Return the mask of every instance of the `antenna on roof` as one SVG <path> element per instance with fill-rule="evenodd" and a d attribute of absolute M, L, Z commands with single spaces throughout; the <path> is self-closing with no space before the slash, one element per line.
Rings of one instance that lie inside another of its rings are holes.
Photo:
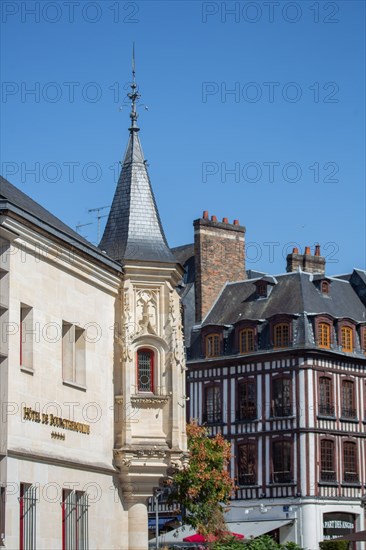
<path fill-rule="evenodd" d="M 79 229 L 82 227 L 90 225 L 92 225 L 92 222 L 86 223 L 81 224 L 80 221 L 76 226 L 76 231 L 79 235 L 80 233 Z M 85 236 L 84 238 L 86 238 Z"/>
<path fill-rule="evenodd" d="M 88 210 L 88 213 L 95 212 L 97 212 L 97 241 L 99 244 L 100 238 L 100 220 L 103 218 L 108 216 L 108 214 L 104 215 L 100 215 L 100 211 L 101 211 L 107 208 L 110 208 L 110 205 L 106 205 L 108 206 L 104 206 L 93 208 Z"/>

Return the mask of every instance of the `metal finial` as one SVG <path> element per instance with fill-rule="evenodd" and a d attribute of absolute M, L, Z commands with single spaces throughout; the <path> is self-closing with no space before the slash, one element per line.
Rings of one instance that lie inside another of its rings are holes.
<path fill-rule="evenodd" d="M 130 84 L 131 90 L 127 97 L 131 100 L 131 110 L 130 117 L 131 121 L 130 132 L 135 131 L 135 132 L 139 131 L 137 123 L 138 114 L 136 110 L 136 103 L 141 96 L 138 91 L 138 87 L 135 81 L 135 51 L 134 44 L 133 42 L 132 55 L 132 83 Z"/>

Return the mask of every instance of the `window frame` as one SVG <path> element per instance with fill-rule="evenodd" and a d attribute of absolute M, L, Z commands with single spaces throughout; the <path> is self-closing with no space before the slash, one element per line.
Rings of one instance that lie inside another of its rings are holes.
<path fill-rule="evenodd" d="M 88 512 L 89 506 L 87 493 L 83 491 L 75 491 L 68 489 L 62 489 L 62 550 L 88 550 L 89 546 L 88 519 Z"/>
<path fill-rule="evenodd" d="M 291 325 L 290 321 L 278 321 L 273 324 L 273 345 L 274 349 L 284 349 L 290 347 L 292 338 L 291 337 Z M 285 336 L 285 331 L 287 331 L 287 339 Z"/>
<path fill-rule="evenodd" d="M 334 389 L 333 378 L 328 375 L 324 375 L 323 373 L 318 376 L 318 415 L 321 416 L 331 417 L 335 417 L 334 394 Z M 323 393 L 322 391 L 323 381 L 329 383 L 327 394 L 323 403 Z"/>
<path fill-rule="evenodd" d="M 254 486 L 258 484 L 258 451 L 257 447 L 258 445 L 256 439 L 249 439 L 237 443 L 237 459 L 236 464 L 238 485 L 246 487 L 249 486 Z M 254 457 L 254 461 L 251 461 L 250 464 L 254 465 L 253 472 L 241 473 L 242 468 L 241 467 L 242 451 L 246 449 L 248 455 Z"/>
<path fill-rule="evenodd" d="M 220 333 L 216 332 L 211 332 L 205 335 L 205 356 L 208 358 L 219 357 L 221 354 L 221 337 Z M 214 341 L 213 343 L 209 343 L 212 338 Z"/>
<path fill-rule="evenodd" d="M 277 438 L 271 440 L 271 460 L 272 482 L 274 484 L 283 484 L 281 485 L 291 484 L 294 482 L 293 463 L 293 451 L 294 453 L 293 444 L 293 440 L 288 438 Z M 280 467 L 285 468 L 285 448 L 288 448 L 289 452 L 288 457 L 286 457 L 289 461 L 289 469 L 283 470 L 278 470 L 276 464 L 277 460 Z M 276 447 L 281 445 L 282 449 L 280 454 L 276 453 Z"/>
<path fill-rule="evenodd" d="M 36 525 L 37 503 L 37 486 L 29 483 L 20 482 L 19 511 L 19 550 L 36 550 Z"/>
<path fill-rule="evenodd" d="M 341 385 L 340 389 L 341 393 L 341 418 L 346 419 L 353 420 L 357 419 L 356 391 L 355 380 L 348 378 L 341 378 Z M 348 394 L 347 396 L 345 391 L 346 386 L 352 390 L 347 392 Z"/>
<path fill-rule="evenodd" d="M 19 360 L 20 368 L 26 370 L 33 371 L 34 334 L 33 309 L 32 307 L 23 303 L 20 303 L 19 318 Z"/>
<path fill-rule="evenodd" d="M 342 352 L 348 353 L 352 353 L 354 350 L 354 327 L 349 324 L 342 323 L 339 328 L 339 343 Z"/>
<path fill-rule="evenodd" d="M 62 379 L 64 384 L 82 388 L 86 388 L 86 345 L 85 330 L 79 326 L 64 320 L 62 322 Z"/>
<path fill-rule="evenodd" d="M 156 385 L 155 384 L 155 353 L 153 349 L 146 347 L 141 347 L 136 350 L 136 387 L 138 393 L 154 393 Z M 150 355 L 149 376 L 149 389 L 142 389 L 140 386 L 140 379 L 139 368 L 140 370 L 139 355 L 143 353 Z"/>
<path fill-rule="evenodd" d="M 347 441 L 343 441 L 342 449 L 343 467 L 343 484 L 359 484 L 359 475 L 358 452 L 357 441 L 345 440 Z M 346 452 L 352 448 L 352 454 Z M 349 467 L 353 465 L 353 470 Z M 354 464 L 349 464 L 352 462 Z"/>
<path fill-rule="evenodd" d="M 239 344 L 240 354 L 244 354 L 251 353 L 255 351 L 255 336 L 256 332 L 254 328 L 252 327 L 244 327 L 240 329 L 239 334 Z M 246 335 L 245 342 L 246 346 L 243 346 L 243 337 L 244 333 Z M 251 338 L 251 346 L 249 345 L 249 341 Z"/>
<path fill-rule="evenodd" d="M 323 483 L 337 483 L 336 455 L 336 444 L 334 438 L 325 437 L 320 439 L 320 468 L 319 481 Z M 324 449 L 324 445 L 328 445 L 328 449 Z M 331 452 L 329 453 L 329 449 Z"/>
<path fill-rule="evenodd" d="M 257 403 L 257 383 L 255 378 L 244 378 L 238 380 L 237 384 L 236 395 L 236 401 L 237 405 L 236 410 L 236 420 L 241 421 L 252 421 L 258 418 Z M 248 395 L 248 388 L 250 385 L 253 389 L 253 401 L 254 402 L 250 403 L 251 400 Z M 241 395 L 241 390 L 246 387 L 245 395 Z M 242 405 L 242 401 L 244 402 Z"/>
<path fill-rule="evenodd" d="M 282 374 L 272 378 L 271 383 L 271 416 L 277 418 L 284 418 L 293 416 L 293 398 L 292 394 L 293 390 L 293 385 L 292 378 L 290 374 Z M 275 398 L 275 392 L 276 384 L 280 382 L 284 383 L 285 381 L 289 383 L 289 390 L 288 392 L 289 398 L 287 403 L 285 398 L 284 387 L 282 387 L 283 398 L 280 399 L 281 403 L 274 402 L 280 398 Z"/>
<path fill-rule="evenodd" d="M 322 349 L 330 349 L 331 347 L 331 337 L 332 327 L 329 321 L 321 320 L 317 323 L 317 346 Z M 326 333 L 324 336 L 323 330 L 321 329 L 326 329 Z"/>
<path fill-rule="evenodd" d="M 202 418 L 203 416 L 203 422 L 209 424 L 219 424 L 223 423 L 223 418 L 222 385 L 219 383 L 211 383 L 204 386 L 204 397 L 203 401 L 204 407 Z M 208 400 L 210 391 L 213 393 L 212 400 L 212 412 L 208 410 Z M 217 407 L 217 397 L 215 394 L 217 390 L 219 398 L 219 403 Z"/>

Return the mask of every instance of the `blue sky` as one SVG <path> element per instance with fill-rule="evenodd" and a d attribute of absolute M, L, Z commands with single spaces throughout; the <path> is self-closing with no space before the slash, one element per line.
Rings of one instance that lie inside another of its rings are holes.
<path fill-rule="evenodd" d="M 129 110 L 125 102 L 126 85 L 130 79 L 132 44 L 135 40 L 137 81 L 142 95 L 139 122 L 140 136 L 168 242 L 173 247 L 193 241 L 193 222 L 205 210 L 219 218 L 238 219 L 247 229 L 247 267 L 273 273 L 285 272 L 285 256 L 295 242 L 301 249 L 319 242 L 326 258 L 329 275 L 366 267 L 365 248 L 365 5 L 364 1 L 308 2 L 255 1 L 251 2 L 58 1 L 18 2 L 2 1 L 2 110 L 1 158 L 3 175 L 73 228 L 79 223 L 93 223 L 79 230 L 94 243 L 97 239 L 97 222 L 88 209 L 111 204 L 117 177 L 117 168 L 128 138 Z"/>

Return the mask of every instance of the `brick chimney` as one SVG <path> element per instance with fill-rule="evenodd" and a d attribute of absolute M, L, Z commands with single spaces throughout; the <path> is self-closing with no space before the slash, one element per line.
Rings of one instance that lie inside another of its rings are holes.
<path fill-rule="evenodd" d="M 238 281 L 246 278 L 244 253 L 245 227 L 239 225 L 239 221 L 235 220 L 231 225 L 225 217 L 222 222 L 217 221 L 216 216 L 211 216 L 211 221 L 206 210 L 202 218 L 194 221 L 195 280 L 196 323 L 202 321 L 214 302 L 225 283 Z"/>
<path fill-rule="evenodd" d="M 299 267 L 304 271 L 312 273 L 316 273 L 325 274 L 325 257 L 320 255 L 320 246 L 318 243 L 315 247 L 314 255 L 311 254 L 310 246 L 305 247 L 305 254 L 299 254 L 298 248 L 294 248 L 292 253 L 287 255 L 287 262 L 286 271 L 289 272 L 297 271 Z"/>

